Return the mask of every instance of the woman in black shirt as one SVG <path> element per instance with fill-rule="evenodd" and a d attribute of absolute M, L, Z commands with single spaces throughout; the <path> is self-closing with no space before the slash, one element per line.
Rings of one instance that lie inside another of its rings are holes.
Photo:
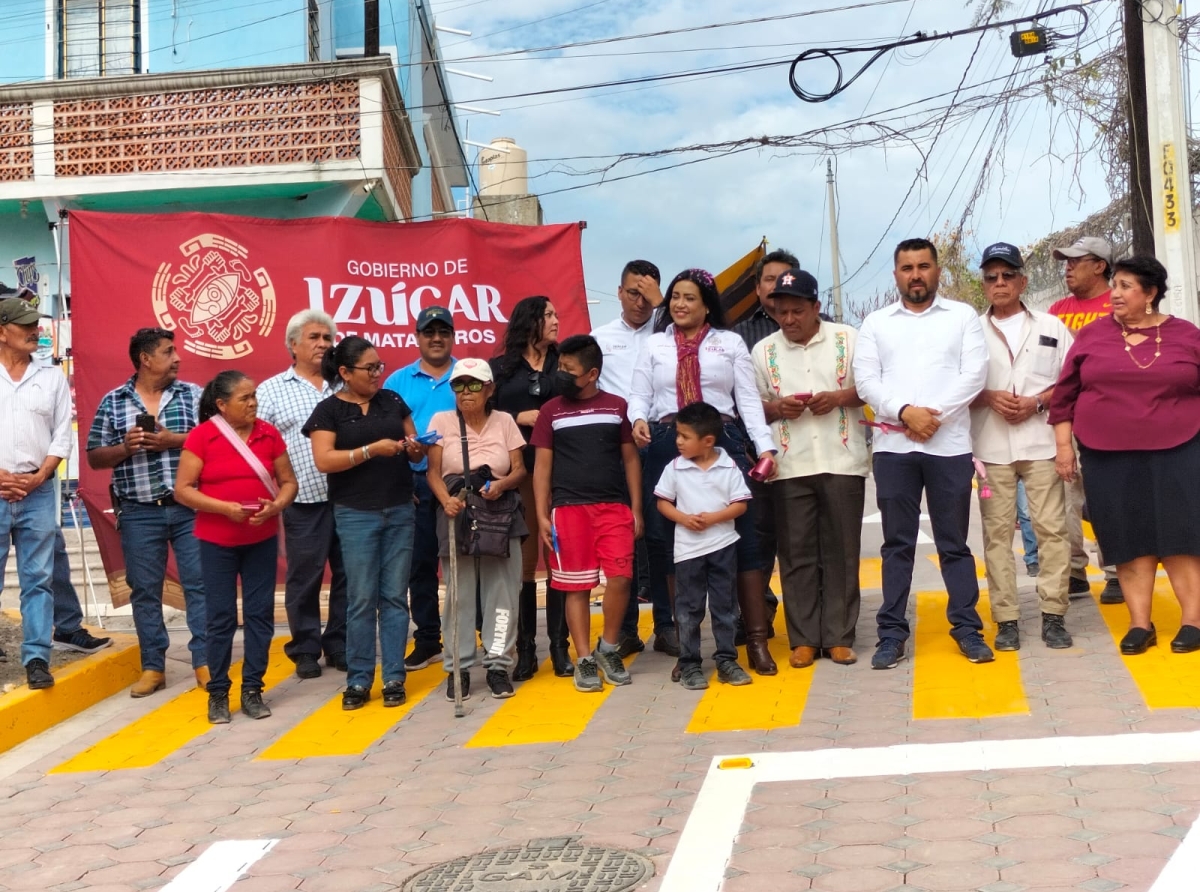
<path fill-rule="evenodd" d="M 347 583 L 347 687 L 343 695 L 343 710 L 359 709 L 367 703 L 375 674 L 377 625 L 382 658 L 383 702 L 386 708 L 405 703 L 404 650 L 408 634 L 409 618 L 406 599 L 415 527 L 410 461 L 419 461 L 426 450 L 417 440 L 410 409 L 395 392 L 381 388 L 384 367 L 371 343 L 352 335 L 324 354 L 321 374 L 332 385 L 342 385 L 338 391 L 318 404 L 302 431 L 310 438 L 317 470 L 328 475 L 329 500 L 334 504 L 335 525 L 342 545 Z"/>
<path fill-rule="evenodd" d="M 490 362 L 495 380 L 495 406 L 513 416 L 527 444 L 542 405 L 555 395 L 554 378 L 558 365 L 557 348 L 558 316 L 548 296 L 532 296 L 519 301 L 513 309 L 505 336 L 503 353 Z M 527 474 L 519 487 L 530 535 L 522 542 L 523 564 L 518 616 L 517 661 L 512 677 L 517 681 L 529 680 L 537 669 L 536 644 L 536 574 L 539 542 L 536 508 L 532 485 L 535 449 L 527 445 L 523 453 Z M 550 646 L 549 651 L 554 672 L 559 677 L 573 676 L 574 668 L 569 659 L 564 593 L 548 587 L 546 597 L 546 617 Z"/>

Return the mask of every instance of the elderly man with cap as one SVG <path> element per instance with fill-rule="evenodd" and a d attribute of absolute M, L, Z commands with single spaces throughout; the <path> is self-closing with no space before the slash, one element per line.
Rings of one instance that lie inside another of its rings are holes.
<path fill-rule="evenodd" d="M 15 549 L 20 585 L 19 600 L 23 631 L 21 659 L 30 689 L 47 689 L 55 684 L 49 668 L 52 639 L 54 606 L 52 586 L 55 539 L 58 531 L 57 486 L 53 477 L 60 462 L 69 455 L 72 437 L 70 389 L 65 375 L 50 364 L 34 360 L 39 340 L 39 312 L 34 305 L 18 298 L 0 299 L 0 419 L 5 420 L 0 430 L 0 574 L 11 547 Z"/>
<path fill-rule="evenodd" d="M 1065 280 L 1071 294 L 1051 305 L 1049 313 L 1059 318 L 1073 334 L 1097 319 L 1111 315 L 1111 289 L 1109 284 L 1114 256 L 1113 247 L 1106 239 L 1085 235 L 1071 245 L 1053 250 L 1054 259 L 1065 263 Z M 1087 576 L 1088 559 L 1082 529 L 1082 517 L 1084 510 L 1084 493 L 1081 476 L 1067 486 L 1068 527 L 1071 543 L 1071 570 L 1069 589 L 1071 595 L 1090 594 Z M 1103 568 L 1107 582 L 1099 598 L 1102 604 L 1123 604 L 1124 598 L 1113 566 L 1107 566 L 1097 544 L 1097 564 Z"/>
<path fill-rule="evenodd" d="M 285 343 L 294 363 L 287 370 L 263 382 L 257 389 L 258 418 L 274 426 L 283 434 L 299 485 L 297 499 L 283 511 L 284 541 L 287 554 L 285 606 L 291 638 L 283 650 L 296 665 L 296 675 L 303 680 L 321 676 L 320 658 L 323 652 L 328 666 L 346 671 L 347 584 L 340 543 L 335 529 L 333 504 L 328 500 L 327 478 L 316 469 L 311 448 L 302 430 L 318 404 L 334 392 L 321 375 L 321 361 L 336 339 L 336 326 L 331 317 L 318 310 L 308 309 L 291 316 L 285 331 Z M 320 610 L 320 595 L 327 563 L 331 574 L 327 621 L 322 632 Z"/>
<path fill-rule="evenodd" d="M 860 605 L 859 568 L 861 531 L 869 457 L 863 429 L 863 401 L 856 391 L 852 365 L 858 333 L 849 326 L 821 321 L 817 282 L 811 274 L 792 267 L 777 277 L 772 293 L 774 316 L 781 329 L 757 342 L 751 352 L 759 392 L 777 449 L 778 473 L 769 485 L 777 532 L 783 599 L 793 668 L 807 668 L 823 653 L 842 665 L 856 662 L 853 646 Z"/>
<path fill-rule="evenodd" d="M 409 611 L 415 627 L 412 649 L 405 659 L 406 669 L 411 671 L 427 667 L 443 653 L 438 601 L 438 546 L 436 512 L 438 504 L 429 487 L 427 476 L 428 458 L 422 457 L 421 461 L 411 463 L 414 493 L 417 498 L 414 545 L 409 584 Z M 417 433 L 425 433 L 434 414 L 455 409 L 455 397 L 450 387 L 451 374 L 455 361 L 452 354 L 455 336 L 452 315 L 445 307 L 435 305 L 424 308 L 415 320 L 420 358 L 389 376 L 383 386 L 398 393 L 411 410 Z"/>
<path fill-rule="evenodd" d="M 1064 485 L 1055 471 L 1055 436 L 1044 415 L 1072 339 L 1065 325 L 1056 316 L 1029 310 L 1021 299 L 1028 283 L 1020 251 L 1009 243 L 995 243 L 984 250 L 981 263 L 983 287 L 989 306 L 982 320 L 989 357 L 987 377 L 983 390 L 970 406 L 973 454 L 985 467 L 991 496 L 979 500 L 992 614 L 999 627 L 994 644 L 997 651 L 1014 651 L 1020 648 L 1019 611 L 1013 549 L 1018 483 L 1023 482 L 1038 543 L 1041 571 L 1038 580 L 1042 639 L 1049 648 L 1069 648 L 1073 641 L 1062 620 L 1067 611 L 1070 556 Z"/>

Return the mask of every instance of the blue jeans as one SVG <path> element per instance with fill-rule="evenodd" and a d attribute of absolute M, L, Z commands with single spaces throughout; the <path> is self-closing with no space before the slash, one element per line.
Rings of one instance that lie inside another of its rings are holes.
<path fill-rule="evenodd" d="M 1038 543 L 1030 517 L 1028 501 L 1023 480 L 1018 480 L 1016 503 L 1017 520 L 1021 532 L 1024 555 L 1024 561 L 1027 567 L 1037 565 L 1039 561 Z"/>
<path fill-rule="evenodd" d="M 415 508 L 415 524 L 414 547 L 408 584 L 409 611 L 415 629 L 413 634 L 414 642 L 427 642 L 434 645 L 441 645 L 441 628 L 438 599 L 438 544 L 436 510 L 438 505 L 430 489 L 425 472 L 413 473 L 413 490 L 419 501 Z"/>
<path fill-rule="evenodd" d="M 54 547 L 52 582 L 53 606 L 53 625 L 55 634 L 70 634 L 81 629 L 83 621 L 83 613 L 79 597 L 72 583 L 68 551 L 62 529 L 58 527 L 56 531 Z"/>
<path fill-rule="evenodd" d="M 186 621 L 191 637 L 188 645 L 194 670 L 207 665 L 205 596 L 198 543 L 193 534 L 195 512 L 180 505 L 162 506 L 138 503 L 122 499 L 120 503 L 120 534 L 126 569 L 126 581 L 131 588 L 130 601 L 141 653 L 142 670 L 165 672 L 165 655 L 170 643 L 162 613 L 162 594 L 167 565 L 168 544 L 174 553 L 179 579 L 185 594 Z"/>
<path fill-rule="evenodd" d="M 14 548 L 20 587 L 19 606 L 22 619 L 23 641 L 21 649 L 21 661 L 24 666 L 36 658 L 49 662 L 53 621 L 53 605 L 52 584 L 55 534 L 58 529 L 57 514 L 58 491 L 55 480 L 50 480 L 17 502 L 0 501 L 0 579 L 3 573 L 10 547 Z M 5 423 L 15 423 L 10 417 Z"/>
<path fill-rule="evenodd" d="M 231 686 L 229 675 L 233 642 L 238 623 L 238 582 L 241 578 L 244 652 L 241 691 L 261 691 L 274 629 L 274 601 L 278 537 L 273 536 L 263 542 L 239 546 L 224 546 L 200 540 L 199 548 L 207 608 L 207 654 L 211 678 L 207 685 L 209 694 L 228 694 Z"/>
<path fill-rule="evenodd" d="M 339 505 L 335 506 L 335 522 L 343 550 L 348 592 L 347 625 L 347 685 L 371 689 L 375 674 L 377 629 L 380 646 L 383 683 L 405 680 L 404 651 L 409 629 L 409 614 L 405 596 L 409 578 L 414 539 L 414 506 L 410 503 L 377 511 L 362 511 Z"/>

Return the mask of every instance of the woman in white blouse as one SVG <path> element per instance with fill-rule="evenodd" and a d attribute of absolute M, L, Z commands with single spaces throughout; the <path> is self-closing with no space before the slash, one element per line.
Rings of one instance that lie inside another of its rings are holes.
<path fill-rule="evenodd" d="M 628 411 L 636 444 L 642 449 L 646 539 L 652 588 L 665 586 L 674 602 L 673 526 L 656 511 L 653 490 L 666 466 L 676 457 L 674 418 L 679 409 L 702 399 L 721 413 L 725 422 L 722 436 L 718 443 L 746 474 L 750 468 L 747 433 L 760 455 L 774 454 L 776 449 L 756 389 L 753 366 L 743 338 L 727 330 L 713 276 L 704 270 L 690 269 L 678 274 L 666 290 L 671 325 L 647 338 L 635 366 Z M 738 519 L 738 597 L 746 630 L 748 663 L 760 675 L 775 675 L 778 669 L 767 648 L 764 568 L 761 564 L 752 508 Z M 657 627 L 654 649 L 678 656 L 678 637 L 674 628 Z"/>

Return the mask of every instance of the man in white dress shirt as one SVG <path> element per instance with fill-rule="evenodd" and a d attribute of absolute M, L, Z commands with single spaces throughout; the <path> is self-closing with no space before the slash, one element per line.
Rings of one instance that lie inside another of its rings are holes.
<path fill-rule="evenodd" d="M 1045 413 L 1072 339 L 1067 327 L 1054 315 L 1030 311 L 1020 299 L 1028 283 L 1020 251 L 1009 243 L 995 243 L 984 250 L 981 263 L 984 293 L 991 305 L 983 317 L 984 334 L 990 357 L 986 385 L 971 407 L 973 452 L 986 468 L 991 496 L 979 501 L 992 615 L 999 627 L 994 643 L 996 651 L 1016 651 L 1020 646 L 1017 586 L 1012 545 L 1017 509 L 1017 484 L 1023 481 L 1038 542 L 1040 567 L 1038 587 L 1042 617 L 1041 636 L 1047 647 L 1062 649 L 1073 646 L 1063 620 L 1067 611 L 1070 552 L 1065 487 L 1054 468 L 1056 447 L 1053 427 L 1046 423 Z"/>
<path fill-rule="evenodd" d="M 55 683 L 49 671 L 53 625 L 53 601 L 52 586 L 55 541 L 58 530 L 57 487 L 53 478 L 59 463 L 69 455 L 72 441 L 70 392 L 66 376 L 53 365 L 33 359 L 39 343 L 38 308 L 20 298 L 0 299 L 0 429 L 0 564 L 0 573 L 13 547 L 20 581 L 19 601 L 23 632 L 21 655 L 29 689 L 46 689 Z"/>
<path fill-rule="evenodd" d="M 871 668 L 891 669 L 902 659 L 910 630 L 906 615 L 919 528 L 921 500 L 924 491 L 948 600 L 947 616 L 960 650 L 971 662 L 987 662 L 995 658 L 981 635 L 982 624 L 976 608 L 979 595 L 974 558 L 967 543 L 973 475 L 969 406 L 983 388 L 987 376 L 988 352 L 980 320 L 972 307 L 936 295 L 940 277 L 936 247 L 925 238 L 901 241 L 894 252 L 894 277 L 901 300 L 869 315 L 861 328 L 853 364 L 858 392 L 875 411 L 877 424 L 883 425 L 874 438 L 874 473 L 884 539 L 882 549 L 883 603 L 877 615 L 879 641 Z"/>
<path fill-rule="evenodd" d="M 634 367 L 640 349 L 652 332 L 654 311 L 662 302 L 660 270 L 648 260 L 633 260 L 624 265 L 617 293 L 622 312 L 616 319 L 593 330 L 592 335 L 601 347 L 603 362 L 598 385 L 601 390 L 629 400 Z M 644 538 L 636 542 L 635 571 L 637 575 L 619 635 L 618 652 L 623 659 L 644 650 L 645 646 L 638 633 L 639 597 L 644 594 L 654 597 L 648 586 L 648 569 Z M 665 591 L 659 591 L 653 608 L 657 615 L 656 626 L 667 624 L 671 606 Z"/>

